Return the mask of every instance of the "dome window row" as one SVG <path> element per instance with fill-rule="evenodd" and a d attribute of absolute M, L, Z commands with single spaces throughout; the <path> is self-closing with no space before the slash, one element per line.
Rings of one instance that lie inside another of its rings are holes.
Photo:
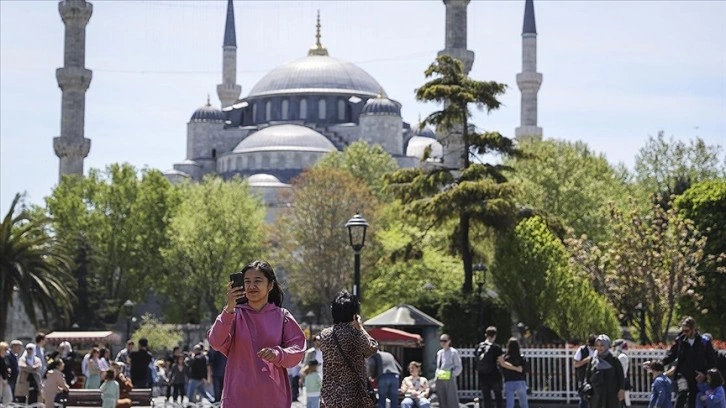
<path fill-rule="evenodd" d="M 344 123 L 354 122 L 353 117 L 354 110 L 352 104 L 347 98 L 321 96 L 323 97 L 299 97 L 283 98 L 277 97 L 265 100 L 252 102 L 246 107 L 241 110 L 241 116 L 237 119 L 241 122 L 235 125 L 247 126 L 268 123 L 272 121 L 310 120 L 311 116 L 319 122 Z M 330 103 L 334 103 L 333 111 L 330 107 Z M 313 102 L 313 111 L 309 102 Z"/>

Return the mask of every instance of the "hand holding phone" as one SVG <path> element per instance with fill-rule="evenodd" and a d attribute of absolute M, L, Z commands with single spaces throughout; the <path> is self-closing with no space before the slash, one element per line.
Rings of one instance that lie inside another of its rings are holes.
<path fill-rule="evenodd" d="M 235 272 L 237 273 L 230 274 L 231 288 L 232 293 L 237 295 L 236 298 L 236 304 L 242 304 L 247 302 L 247 299 L 245 295 L 244 289 L 243 272 Z"/>

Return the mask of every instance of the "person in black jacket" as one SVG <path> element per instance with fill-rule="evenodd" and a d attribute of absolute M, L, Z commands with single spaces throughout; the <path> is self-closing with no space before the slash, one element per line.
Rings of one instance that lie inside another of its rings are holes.
<path fill-rule="evenodd" d="M 716 366 L 716 353 L 710 340 L 702 336 L 697 332 L 695 319 L 688 316 L 681 321 L 681 332 L 676 338 L 666 356 L 662 361 L 664 365 L 675 363 L 675 368 L 668 371 L 668 375 L 673 376 L 674 382 L 677 386 L 677 395 L 675 408 L 696 408 L 696 396 L 698 392 L 697 382 L 704 381 L 706 371 Z M 645 368 L 649 367 L 650 362 L 643 363 Z"/>

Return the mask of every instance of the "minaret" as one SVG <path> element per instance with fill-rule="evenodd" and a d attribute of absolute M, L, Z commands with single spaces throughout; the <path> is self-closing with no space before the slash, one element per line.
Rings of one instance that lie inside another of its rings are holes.
<path fill-rule="evenodd" d="M 445 48 L 437 53 L 439 56 L 444 55 L 448 55 L 461 61 L 464 69 L 464 73 L 468 75 L 474 62 L 474 52 L 467 49 L 467 8 L 470 0 L 442 0 L 446 8 L 445 39 Z M 438 139 L 443 147 L 443 162 L 446 167 L 450 167 L 463 168 L 464 164 L 463 156 L 464 148 L 462 140 L 455 136 L 457 132 L 452 135 L 442 132 L 438 132 Z"/>
<path fill-rule="evenodd" d="M 74 174 L 83 176 L 84 159 L 90 151 L 91 140 L 84 137 L 85 111 L 85 94 L 90 84 L 93 72 L 85 68 L 85 58 L 86 26 L 90 19 L 93 9 L 92 4 L 84 0 L 64 0 L 59 2 L 59 12 L 65 25 L 64 48 L 64 67 L 56 69 L 56 76 L 59 87 L 62 91 L 61 130 L 60 136 L 53 139 L 54 151 L 60 160 L 59 169 L 59 180 L 64 175 Z"/>
<path fill-rule="evenodd" d="M 223 108 L 233 105 L 238 99 L 241 93 L 241 86 L 236 83 L 236 72 L 237 54 L 235 22 L 233 0 L 228 0 L 223 47 L 223 74 L 222 83 L 217 86 L 217 92 Z"/>
<path fill-rule="evenodd" d="M 516 78 L 518 86 L 521 92 L 521 113 L 520 126 L 515 129 L 515 137 L 520 140 L 527 138 L 535 138 L 537 141 L 542 139 L 542 128 L 537 126 L 537 95 L 542 82 L 542 74 L 537 72 L 537 38 L 533 0 L 526 0 L 524 18 L 522 38 L 522 72 L 517 74 Z"/>

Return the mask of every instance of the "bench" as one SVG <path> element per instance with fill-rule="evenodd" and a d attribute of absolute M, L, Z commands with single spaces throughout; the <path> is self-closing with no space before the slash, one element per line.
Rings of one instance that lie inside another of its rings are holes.
<path fill-rule="evenodd" d="M 65 405 L 67 407 L 102 407 L 101 391 L 98 389 L 70 389 Z M 151 388 L 145 388 L 141 389 L 132 389 L 129 394 L 129 398 L 132 402 L 132 406 L 136 406 L 153 407 L 152 390 Z"/>

